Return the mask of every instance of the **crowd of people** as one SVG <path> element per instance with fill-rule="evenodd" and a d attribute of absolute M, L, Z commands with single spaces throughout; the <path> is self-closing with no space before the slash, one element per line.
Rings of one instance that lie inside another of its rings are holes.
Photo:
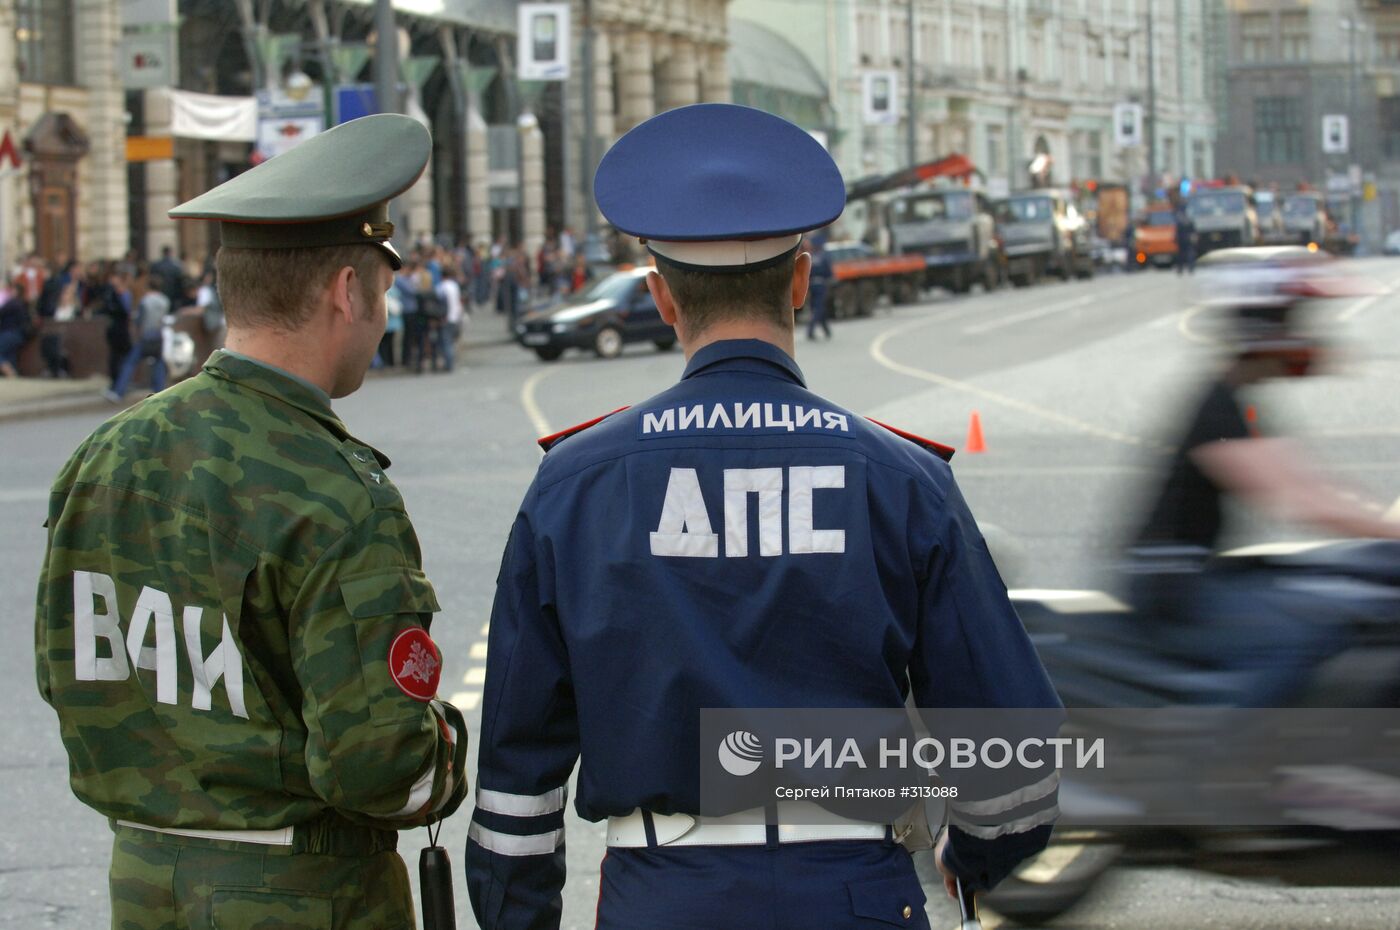
<path fill-rule="evenodd" d="M 162 349 L 167 318 L 192 306 L 200 309 L 205 329 L 218 344 L 224 326 L 212 256 L 202 262 L 178 259 L 167 246 L 155 262 L 142 262 L 133 250 L 120 260 L 50 264 L 32 253 L 10 272 L 0 290 L 0 377 L 18 377 L 20 352 L 37 339 L 46 377 L 68 377 L 71 367 L 62 331 L 45 323 L 97 318 L 106 321 L 108 400 L 121 401 L 144 363 L 150 362 L 150 385 L 159 391 L 168 379 Z M 448 248 L 426 240 L 407 254 L 389 295 L 389 319 L 375 367 L 450 373 L 458 361 L 457 347 L 473 314 L 493 311 L 511 322 L 530 307 L 563 299 L 587 286 L 593 276 L 579 243 L 568 229 L 551 230 L 534 256 L 502 235 L 490 246 Z"/>

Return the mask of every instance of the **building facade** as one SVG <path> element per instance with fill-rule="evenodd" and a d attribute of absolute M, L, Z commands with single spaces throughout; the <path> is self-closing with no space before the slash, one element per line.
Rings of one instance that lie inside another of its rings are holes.
<path fill-rule="evenodd" d="M 9 135 L 21 162 L 18 168 L 0 161 L 0 267 L 8 268 L 33 251 L 53 263 L 120 256 L 127 248 L 127 186 L 125 152 L 125 110 L 113 49 L 120 41 L 119 0 L 11 0 L 0 4 L 0 130 Z"/>
<path fill-rule="evenodd" d="M 1227 95 L 1228 121 L 1237 131 L 1221 138 L 1221 162 L 1246 182 L 1291 190 L 1303 183 L 1328 192 L 1331 213 L 1340 223 L 1358 228 L 1364 246 L 1375 248 L 1386 231 L 1400 227 L 1400 6 L 1373 0 L 1242 0 L 1230 6 Z M 1346 117 L 1346 138 L 1325 138 L 1329 117 Z"/>
<path fill-rule="evenodd" d="M 1029 185 L 1028 167 L 1038 154 L 1048 156 L 1048 183 L 1064 185 L 1091 180 L 1131 183 L 1139 191 L 1155 165 L 1158 185 L 1183 177 L 1208 177 L 1215 173 L 1211 67 L 1207 37 L 1215 0 L 912 0 L 818 0 L 798 5 L 785 0 L 734 0 L 730 14 L 778 30 L 807 52 L 826 81 L 836 121 L 831 134 L 833 152 L 847 179 L 893 171 L 910 163 L 910 83 L 913 87 L 913 152 L 918 162 L 954 152 L 968 154 L 982 171 L 993 194 Z M 865 125 L 863 75 L 874 70 L 897 74 L 896 121 L 890 125 Z M 1141 147 L 1116 146 L 1112 112 L 1116 103 L 1142 103 L 1155 147 L 1155 160 Z"/>

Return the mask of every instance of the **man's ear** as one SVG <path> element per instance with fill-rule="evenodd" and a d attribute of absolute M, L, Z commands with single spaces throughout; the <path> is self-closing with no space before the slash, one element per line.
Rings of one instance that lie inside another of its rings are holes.
<path fill-rule="evenodd" d="M 346 265 L 339 269 L 332 280 L 330 291 L 330 298 L 333 311 L 346 323 L 353 323 L 357 313 L 355 303 L 359 298 L 359 286 L 357 274 L 352 266 Z"/>
<path fill-rule="evenodd" d="M 792 308 L 799 309 L 804 305 L 808 292 L 812 259 L 810 253 L 803 251 L 796 256 L 792 286 Z"/>
<path fill-rule="evenodd" d="M 677 324 L 676 304 L 667 283 L 660 273 L 656 271 L 650 271 L 646 278 L 647 287 L 657 307 L 662 320 L 669 326 L 675 328 Z"/>

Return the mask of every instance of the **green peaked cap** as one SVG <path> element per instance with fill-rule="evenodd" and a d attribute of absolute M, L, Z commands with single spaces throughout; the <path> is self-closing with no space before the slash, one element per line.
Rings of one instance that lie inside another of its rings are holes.
<path fill-rule="evenodd" d="M 394 231 L 388 216 L 388 202 L 412 186 L 425 170 L 431 150 L 431 136 L 427 129 L 414 119 L 398 114 L 376 114 L 347 122 L 322 133 L 169 211 L 174 219 L 204 219 L 221 221 L 222 244 L 233 248 L 280 249 L 361 244 L 373 244 L 383 249 L 396 271 L 402 265 L 401 258 L 389 241 Z"/>

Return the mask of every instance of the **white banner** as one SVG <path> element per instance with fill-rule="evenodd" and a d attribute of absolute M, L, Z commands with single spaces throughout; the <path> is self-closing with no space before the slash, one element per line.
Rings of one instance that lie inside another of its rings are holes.
<path fill-rule="evenodd" d="M 518 32 L 517 65 L 518 76 L 521 80 L 538 81 L 561 81 L 569 76 L 570 12 L 568 3 L 520 3 L 518 7 Z"/>
<path fill-rule="evenodd" d="M 863 122 L 868 125 L 893 125 L 899 123 L 898 102 L 898 74 L 893 71 L 875 71 L 863 73 Z"/>
<path fill-rule="evenodd" d="M 171 110 L 171 134 L 178 137 L 222 141 L 251 142 L 256 140 L 258 132 L 257 100 L 253 97 L 230 97 L 175 90 L 170 90 Z"/>

